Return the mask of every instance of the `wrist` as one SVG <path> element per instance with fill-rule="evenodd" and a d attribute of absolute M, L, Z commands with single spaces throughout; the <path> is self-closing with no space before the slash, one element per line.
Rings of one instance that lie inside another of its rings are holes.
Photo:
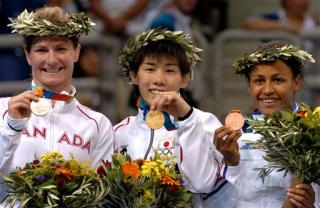
<path fill-rule="evenodd" d="M 182 116 L 180 116 L 179 115 L 178 120 L 181 121 L 185 120 L 190 117 L 193 111 L 193 107 L 190 106 L 190 108 L 186 114 Z"/>

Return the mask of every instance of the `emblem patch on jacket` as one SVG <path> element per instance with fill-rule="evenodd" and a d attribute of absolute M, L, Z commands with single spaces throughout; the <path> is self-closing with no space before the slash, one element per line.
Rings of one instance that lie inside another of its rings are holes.
<path fill-rule="evenodd" d="M 167 154 L 171 155 L 175 152 L 173 152 L 175 145 L 175 138 L 167 138 L 165 139 L 160 139 L 158 143 L 158 148 L 161 154 L 166 154 L 167 156 Z"/>

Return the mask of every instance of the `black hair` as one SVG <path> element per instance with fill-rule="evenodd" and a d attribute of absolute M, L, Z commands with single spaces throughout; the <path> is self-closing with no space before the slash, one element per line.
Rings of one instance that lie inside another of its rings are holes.
<path fill-rule="evenodd" d="M 184 49 L 178 44 L 172 41 L 168 40 L 160 40 L 158 41 L 154 41 L 143 47 L 136 53 L 134 60 L 130 67 L 130 71 L 137 73 L 139 68 L 145 57 L 150 56 L 163 56 L 176 57 L 178 66 L 181 71 L 182 76 L 189 74 L 191 71 L 189 62 L 186 54 Z"/>

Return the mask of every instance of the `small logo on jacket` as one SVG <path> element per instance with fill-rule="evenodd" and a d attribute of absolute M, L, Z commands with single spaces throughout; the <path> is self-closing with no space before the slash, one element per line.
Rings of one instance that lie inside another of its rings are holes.
<path fill-rule="evenodd" d="M 245 144 L 241 146 L 240 149 L 243 150 L 249 150 L 253 149 L 251 145 L 249 144 Z"/>

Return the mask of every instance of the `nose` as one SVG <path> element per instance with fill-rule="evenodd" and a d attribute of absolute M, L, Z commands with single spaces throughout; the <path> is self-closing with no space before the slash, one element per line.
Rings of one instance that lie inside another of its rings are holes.
<path fill-rule="evenodd" d="M 156 70 L 156 73 L 154 73 L 153 80 L 154 84 L 161 86 L 164 85 L 164 74 L 163 70 Z"/>
<path fill-rule="evenodd" d="M 266 95 L 270 95 L 274 93 L 274 87 L 272 82 L 270 81 L 266 81 L 264 85 L 263 86 L 263 93 Z"/>
<path fill-rule="evenodd" d="M 51 50 L 49 50 L 47 56 L 47 64 L 50 66 L 55 66 L 57 63 L 57 55 L 55 51 Z"/>

